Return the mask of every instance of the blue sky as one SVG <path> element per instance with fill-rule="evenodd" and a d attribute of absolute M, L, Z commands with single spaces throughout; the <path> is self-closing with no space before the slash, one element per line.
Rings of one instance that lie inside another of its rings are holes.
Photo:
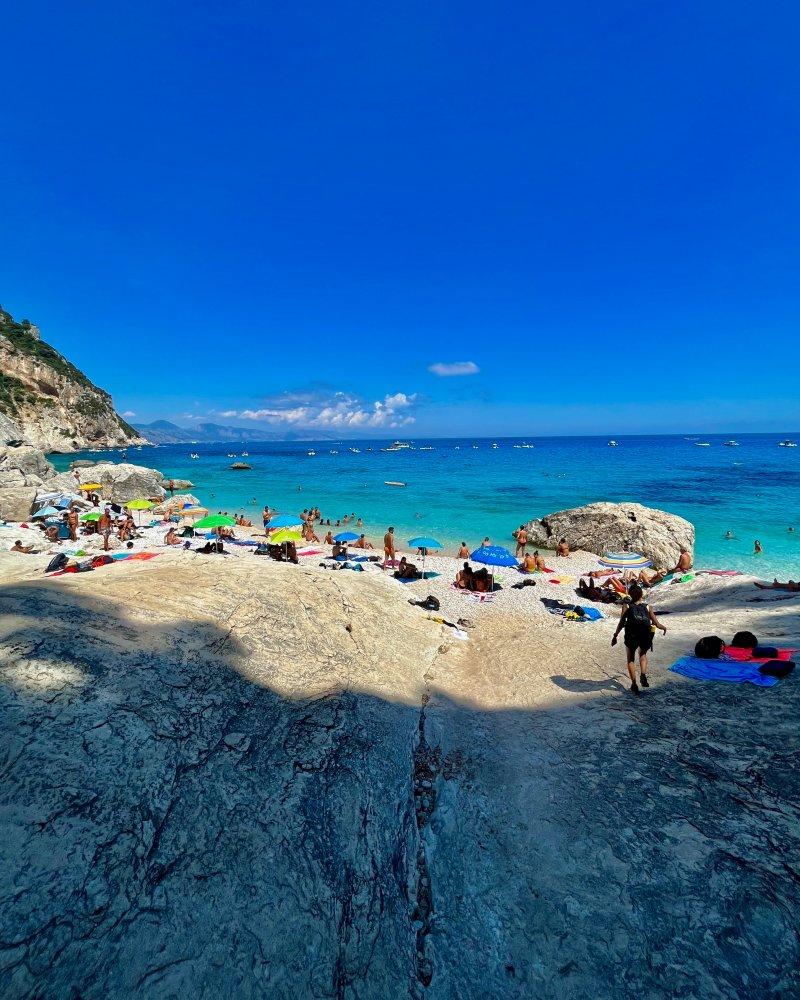
<path fill-rule="evenodd" d="M 139 421 L 165 418 L 358 434 L 517 434 L 707 430 L 796 430 L 800 425 L 797 354 L 800 197 L 797 42 L 800 8 L 793 3 L 493 3 L 278 4 L 232 0 L 224 4 L 164 2 L 4 5 L 3 32 L 6 55 L 0 161 L 0 302 L 18 317 L 26 317 Z"/>

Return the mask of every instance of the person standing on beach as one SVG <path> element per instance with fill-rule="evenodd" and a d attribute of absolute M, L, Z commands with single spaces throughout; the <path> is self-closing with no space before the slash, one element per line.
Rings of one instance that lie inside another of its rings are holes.
<path fill-rule="evenodd" d="M 395 549 L 394 528 L 390 525 L 384 537 L 384 557 L 383 568 L 385 569 L 389 563 L 393 562 L 395 558 Z"/>
<path fill-rule="evenodd" d="M 648 659 L 647 654 L 652 648 L 654 632 L 659 628 L 665 635 L 667 630 L 659 621 L 649 605 L 642 603 L 643 589 L 637 584 L 632 584 L 629 589 L 630 603 L 622 615 L 611 642 L 612 647 L 617 644 L 619 633 L 624 629 L 627 668 L 631 683 L 631 691 L 635 694 L 640 694 L 640 689 L 636 679 L 636 654 L 639 653 L 640 680 L 642 689 L 650 686 L 647 676 Z"/>
<path fill-rule="evenodd" d="M 520 525 L 519 529 L 513 534 L 516 539 L 516 548 L 515 555 L 517 559 L 520 555 L 524 556 L 528 542 L 528 537 L 524 525 Z"/>
<path fill-rule="evenodd" d="M 67 524 L 69 531 L 69 536 L 71 541 L 77 541 L 77 532 L 79 521 L 77 511 L 71 507 L 67 515 Z"/>
<path fill-rule="evenodd" d="M 266 532 L 268 527 L 270 519 L 270 508 L 265 503 L 262 513 L 262 520 L 263 526 Z"/>

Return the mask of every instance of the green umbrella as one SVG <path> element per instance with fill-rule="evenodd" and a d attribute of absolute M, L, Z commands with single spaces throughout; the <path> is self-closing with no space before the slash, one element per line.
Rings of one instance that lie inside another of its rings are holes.
<path fill-rule="evenodd" d="M 129 510 L 144 511 L 153 509 L 154 503 L 144 498 L 139 498 L 126 503 L 124 506 Z M 137 523 L 141 527 L 141 514 Z"/>
<path fill-rule="evenodd" d="M 89 513 L 82 515 L 80 519 L 86 522 L 99 520 L 101 516 L 102 516 L 100 512 L 89 512 Z"/>
<path fill-rule="evenodd" d="M 224 515 L 210 515 L 198 521 L 194 524 L 194 529 L 202 529 L 215 528 L 225 526 L 236 526 L 236 520 Z"/>

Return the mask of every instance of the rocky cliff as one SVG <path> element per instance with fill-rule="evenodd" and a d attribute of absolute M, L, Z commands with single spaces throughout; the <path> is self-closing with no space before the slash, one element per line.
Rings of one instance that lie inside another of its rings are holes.
<path fill-rule="evenodd" d="M 43 451 L 68 452 L 88 448 L 111 448 L 144 442 L 139 433 L 116 414 L 110 394 L 93 384 L 84 374 L 41 338 L 38 329 L 26 320 L 17 323 L 8 312 L 0 308 L 0 414 L 6 418 L 3 425 L 5 433 Z"/>

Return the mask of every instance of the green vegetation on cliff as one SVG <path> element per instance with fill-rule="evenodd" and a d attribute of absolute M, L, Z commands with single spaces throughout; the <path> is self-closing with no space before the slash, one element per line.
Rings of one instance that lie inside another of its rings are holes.
<path fill-rule="evenodd" d="M 68 361 L 56 350 L 32 332 L 32 324 L 27 320 L 15 321 L 11 315 L 0 306 L 0 334 L 8 340 L 18 351 L 51 368 L 56 372 L 105 395 L 104 391 L 97 388 L 81 371 Z"/>

